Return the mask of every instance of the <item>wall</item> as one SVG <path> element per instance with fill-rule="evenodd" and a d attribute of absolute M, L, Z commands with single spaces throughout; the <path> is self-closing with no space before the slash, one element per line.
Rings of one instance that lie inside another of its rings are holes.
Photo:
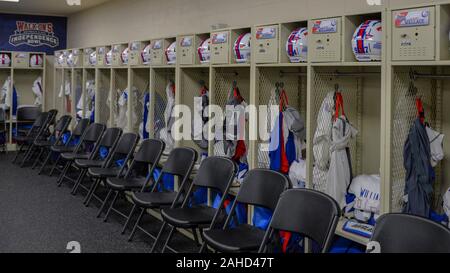
<path fill-rule="evenodd" d="M 224 23 L 232 26 L 250 26 L 263 23 L 284 22 L 295 21 L 303 18 L 332 16 L 340 14 L 366 12 L 370 10 L 379 10 L 380 7 L 368 6 L 365 0 L 125 0 L 113 0 L 97 7 L 80 12 L 69 17 L 68 26 L 68 43 L 70 48 L 109 44 L 117 42 L 174 36 L 178 34 L 198 33 L 211 31 L 211 24 Z"/>

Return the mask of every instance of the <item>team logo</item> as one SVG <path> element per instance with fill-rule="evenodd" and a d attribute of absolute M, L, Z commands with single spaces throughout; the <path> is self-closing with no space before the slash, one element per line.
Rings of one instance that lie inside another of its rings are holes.
<path fill-rule="evenodd" d="M 37 47 L 45 45 L 54 48 L 59 46 L 59 37 L 55 36 L 53 23 L 36 23 L 21 21 L 16 21 L 16 29 L 13 34 L 9 37 L 9 43 L 14 46 L 26 45 L 28 46 Z"/>
<path fill-rule="evenodd" d="M 319 20 L 314 22 L 312 30 L 314 34 L 321 34 L 336 33 L 337 31 L 337 20 L 335 19 L 330 19 L 326 20 Z"/>
<path fill-rule="evenodd" d="M 427 10 L 418 10 L 416 11 L 402 11 L 397 14 L 395 18 L 395 24 L 397 28 L 403 27 L 407 27 L 424 26 L 429 25 L 430 21 L 430 12 Z"/>

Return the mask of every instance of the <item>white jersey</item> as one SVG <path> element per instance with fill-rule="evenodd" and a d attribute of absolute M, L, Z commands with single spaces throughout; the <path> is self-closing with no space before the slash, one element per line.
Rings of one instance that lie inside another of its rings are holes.
<path fill-rule="evenodd" d="M 450 187 L 444 195 L 443 198 L 443 203 L 444 211 L 448 217 L 450 219 Z M 450 227 L 450 220 L 449 221 L 449 229 Z"/>
<path fill-rule="evenodd" d="M 380 197 L 381 199 L 380 190 L 380 180 L 381 180 L 379 175 L 362 175 L 354 178 L 351 184 L 348 192 L 356 196 L 353 206 L 355 209 L 374 213 L 379 214 L 380 210 Z"/>
<path fill-rule="evenodd" d="M 444 159 L 443 142 L 445 136 L 436 131 L 435 131 L 431 128 L 427 126 L 426 129 L 428 137 L 430 142 L 431 158 L 431 163 L 433 167 L 436 167 L 439 162 Z"/>

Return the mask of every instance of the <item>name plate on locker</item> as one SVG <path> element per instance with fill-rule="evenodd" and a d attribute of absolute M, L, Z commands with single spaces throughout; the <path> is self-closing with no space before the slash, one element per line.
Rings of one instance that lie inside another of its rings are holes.
<path fill-rule="evenodd" d="M 336 33 L 338 29 L 337 28 L 337 19 L 327 19 L 325 20 L 319 20 L 315 21 L 313 26 L 312 33 L 315 34 L 321 34 Z"/>
<path fill-rule="evenodd" d="M 211 39 L 212 48 L 211 49 L 211 63 L 214 64 L 225 64 L 229 62 L 229 32 L 220 32 L 216 33 L 213 33 Z"/>
<path fill-rule="evenodd" d="M 152 61 L 151 61 L 153 65 L 162 65 L 163 63 L 163 49 L 162 51 L 163 45 L 163 40 L 155 40 L 153 42 L 151 54 L 152 58 Z"/>
<path fill-rule="evenodd" d="M 401 10 L 393 12 L 393 37 L 392 41 L 393 55 L 393 60 L 411 61 L 420 60 L 435 60 L 435 11 L 434 7 L 428 7 L 426 8 L 422 8 L 410 10 Z"/>
<path fill-rule="evenodd" d="M 17 52 L 13 53 L 13 66 L 16 67 L 23 68 L 27 68 L 29 65 L 29 56 L 27 53 L 21 52 Z M 63 65 L 65 65 L 64 63 Z"/>
<path fill-rule="evenodd" d="M 279 47 L 278 38 L 278 26 L 273 26 L 257 27 L 255 36 L 257 47 L 255 51 L 255 63 L 274 63 L 278 62 L 278 51 Z"/>

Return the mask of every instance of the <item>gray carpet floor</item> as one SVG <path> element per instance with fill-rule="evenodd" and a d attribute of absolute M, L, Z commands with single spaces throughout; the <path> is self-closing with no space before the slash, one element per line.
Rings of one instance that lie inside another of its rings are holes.
<path fill-rule="evenodd" d="M 67 244 L 72 241 L 79 242 L 82 253 L 144 253 L 149 251 L 153 243 L 152 239 L 138 231 L 133 242 L 126 241 L 131 230 L 128 230 L 126 235 L 119 234 L 125 219 L 113 213 L 108 222 L 104 222 L 96 217 L 100 204 L 94 201 L 88 209 L 83 205 L 84 193 L 82 192 L 74 196 L 70 194 L 72 184 L 66 183 L 59 189 L 56 185 L 57 176 L 37 175 L 37 170 L 33 170 L 29 167 L 22 168 L 11 163 L 13 152 L 6 155 L 0 152 L 0 253 L 68 253 Z M 182 252 L 192 252 L 196 249 L 192 241 L 180 234 L 176 234 L 171 246 Z M 156 234 L 160 228 L 161 222 L 150 216 L 145 216 L 142 226 L 152 234 Z M 119 202 L 118 209 L 128 214 L 131 207 L 127 201 Z"/>

